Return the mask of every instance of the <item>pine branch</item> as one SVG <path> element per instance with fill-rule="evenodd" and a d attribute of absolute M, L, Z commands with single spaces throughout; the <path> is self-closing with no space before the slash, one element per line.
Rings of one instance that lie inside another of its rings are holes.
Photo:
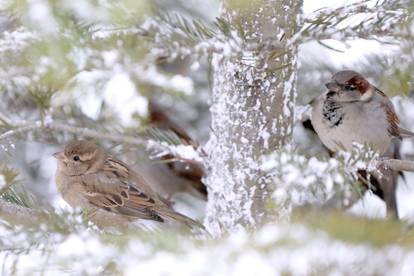
<path fill-rule="evenodd" d="M 371 167 L 370 171 L 378 180 L 383 176 L 379 169 L 384 168 L 394 171 L 405 171 L 414 172 L 414 163 L 413 161 L 394 159 L 381 159 L 377 160 L 372 160 L 372 164 L 373 170 Z M 324 203 L 322 207 L 324 209 L 338 209 L 345 210 L 351 207 L 361 198 L 361 194 L 355 193 L 348 197 L 346 201 L 344 201 L 336 195 L 333 196 Z M 392 184 L 389 182 L 383 182 L 383 186 L 385 183 Z M 372 166 L 369 163 L 368 167 Z M 371 183 L 366 183 L 369 185 Z"/>
<path fill-rule="evenodd" d="M 308 120 L 310 120 L 311 116 L 312 107 L 308 104 L 309 105 L 297 105 L 295 109 L 295 123 L 302 123 Z"/>
<path fill-rule="evenodd" d="M 137 146 L 147 146 L 148 141 L 144 139 L 139 137 L 120 135 L 101 132 L 86 128 L 74 126 L 69 125 L 60 123 L 35 121 L 30 123 L 27 122 L 22 124 L 18 123 L 10 124 L 14 128 L 0 135 L 0 140 L 4 140 L 27 132 L 38 130 L 49 130 L 70 133 L 89 138 L 94 138 L 108 140 L 113 142 L 127 144 Z"/>
<path fill-rule="evenodd" d="M 8 125 L 12 124 L 12 121 L 0 111 L 0 122 L 4 123 L 4 124 Z"/>
<path fill-rule="evenodd" d="M 294 36 L 290 43 L 300 40 L 303 42 L 314 40 L 319 41 L 327 39 L 334 39 L 340 41 L 357 38 L 378 40 L 390 42 L 399 39 L 411 39 L 410 33 L 403 26 L 412 20 L 412 16 L 407 6 L 412 5 L 410 0 L 402 1 L 378 1 L 373 7 L 369 7 L 369 1 L 365 0 L 360 2 L 347 5 L 334 9 L 327 8 L 321 9 L 307 16 L 304 20 L 304 25 L 301 31 Z M 352 25 L 350 19 L 356 16 L 364 16 L 364 19 L 357 24 Z"/>
<path fill-rule="evenodd" d="M 185 57 L 190 55 L 201 56 L 205 56 L 213 53 L 217 53 L 227 55 L 241 55 L 240 37 L 235 36 L 238 32 L 232 28 L 230 23 L 223 18 L 219 18 L 214 22 L 214 26 L 210 26 L 196 19 L 190 19 L 178 14 L 161 14 L 156 17 L 149 19 L 143 24 L 139 28 L 141 35 L 147 38 L 154 48 L 153 53 L 157 56 L 173 59 L 177 57 Z"/>
<path fill-rule="evenodd" d="M 39 222 L 39 217 L 41 213 L 33 209 L 17 205 L 6 201 L 2 199 L 0 199 L 0 216 L 6 218 L 7 220 L 11 220 L 15 222 L 19 222 L 21 224 L 34 224 Z"/>
<path fill-rule="evenodd" d="M 146 133 L 149 139 L 151 139 L 159 143 L 163 143 L 163 142 L 169 145 L 178 145 L 182 144 L 182 142 L 180 138 L 176 133 L 171 130 L 167 129 L 162 129 L 155 127 L 147 127 L 146 129 Z"/>
<path fill-rule="evenodd" d="M 199 41 L 199 42 L 203 40 L 212 38 L 217 35 L 217 31 L 209 27 L 201 21 L 194 19 L 189 19 L 185 17 L 178 14 L 171 14 L 166 13 L 158 15 L 158 21 L 162 22 L 172 30 L 179 31 L 189 39 L 195 41 Z"/>
<path fill-rule="evenodd" d="M 201 165 L 202 159 L 196 152 L 197 149 L 192 146 L 176 145 L 177 146 L 168 145 L 161 141 L 156 141 L 137 136 L 130 136 L 118 134 L 106 133 L 87 128 L 52 122 L 43 122 L 39 121 L 19 123 L 13 122 L 8 119 L 10 124 L 11 129 L 0 135 L 0 141 L 24 134 L 33 131 L 55 131 L 69 133 L 88 138 L 92 138 L 110 141 L 115 143 L 126 144 L 141 147 L 146 147 L 147 149 L 156 150 L 159 152 L 173 152 L 175 157 L 180 160 L 192 161 L 197 162 Z"/>

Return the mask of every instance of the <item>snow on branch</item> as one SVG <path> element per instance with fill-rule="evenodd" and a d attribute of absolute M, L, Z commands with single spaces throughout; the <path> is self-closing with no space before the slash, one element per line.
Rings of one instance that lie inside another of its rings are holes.
<path fill-rule="evenodd" d="M 291 43 L 301 40 L 305 42 L 312 40 L 320 41 L 327 39 L 334 39 L 340 41 L 348 39 L 360 38 L 364 39 L 385 40 L 391 38 L 395 41 L 395 38 L 406 39 L 411 35 L 402 27 L 412 19 L 408 8 L 410 0 L 400 1 L 383 1 L 377 1 L 373 6 L 371 1 L 363 1 L 335 8 L 323 8 L 305 16 L 303 28 L 292 38 Z"/>
<path fill-rule="evenodd" d="M 179 14 L 168 14 L 168 13 L 149 18 L 140 26 L 124 28 L 98 27 L 90 33 L 94 39 L 105 38 L 109 36 L 131 34 L 146 38 L 150 45 L 151 55 L 159 61 L 164 59 L 171 60 L 190 56 L 194 58 L 201 57 L 206 57 L 212 54 L 218 54 L 223 58 L 237 58 L 245 65 L 258 68 L 274 70 L 280 70 L 290 65 L 289 63 L 283 64 L 273 68 L 262 68 L 263 64 L 255 64 L 259 60 L 274 60 L 288 55 L 291 51 L 290 49 L 286 50 L 282 42 L 285 37 L 284 33 L 272 34 L 259 42 L 247 37 L 244 30 L 245 26 L 241 26 L 241 22 L 234 22 L 230 23 L 227 18 L 219 17 L 212 23 L 208 24 L 196 19 L 191 18 L 187 18 Z"/>
<path fill-rule="evenodd" d="M 307 120 L 310 120 L 311 114 L 312 109 L 310 105 L 297 105 L 295 109 L 295 122 L 303 122 Z"/>
<path fill-rule="evenodd" d="M 53 131 L 69 133 L 80 136 L 90 138 L 100 139 L 122 144 L 126 144 L 141 147 L 164 154 L 167 153 L 175 157 L 174 158 L 188 162 L 194 162 L 201 165 L 203 161 L 202 157 L 198 153 L 197 149 L 193 144 L 192 146 L 177 144 L 170 144 L 163 141 L 157 141 L 137 136 L 129 136 L 120 134 L 116 134 L 98 131 L 84 127 L 79 127 L 61 123 L 57 123 L 52 121 L 48 122 L 44 122 L 40 121 L 19 123 L 13 122 L 8 118 L 0 113 L 0 120 L 7 122 L 7 126 L 11 128 L 11 129 L 0 134 L 0 141 L 33 131 Z"/>
<path fill-rule="evenodd" d="M 167 75 L 160 72 L 156 67 L 152 65 L 144 67 L 139 65 L 134 68 L 134 77 L 144 83 L 147 83 L 163 89 L 167 91 L 171 90 L 183 93 L 183 95 L 189 96 L 194 94 L 194 85 L 193 80 L 189 77 L 184 76 L 180 75 L 167 76 Z"/>
<path fill-rule="evenodd" d="M 9 31 L 9 30 L 5 31 L 2 33 L 2 37 L 0 39 L 0 53 L 4 55 L 8 53 L 9 52 L 19 52 L 26 47 L 28 47 L 31 43 L 37 39 L 35 34 L 32 32 L 23 27 L 18 27 L 17 29 Z"/>
<path fill-rule="evenodd" d="M 149 139 L 146 148 L 151 154 L 150 159 L 168 162 L 173 162 L 177 161 L 186 164 L 187 168 L 194 166 L 195 170 L 203 171 L 206 154 L 196 141 L 184 141 L 172 131 L 168 130 L 148 127 L 147 130 L 147 135 Z"/>
<path fill-rule="evenodd" d="M 51 130 L 58 131 L 75 134 L 81 136 L 92 138 L 103 139 L 119 143 L 123 143 L 138 146 L 145 146 L 148 141 L 140 137 L 127 136 L 107 133 L 96 131 L 88 128 L 73 126 L 61 123 L 47 122 L 35 121 L 37 122 L 29 122 L 22 124 L 13 124 L 13 129 L 0 134 L 0 140 L 4 140 L 27 132 L 37 130 Z"/>
<path fill-rule="evenodd" d="M 366 146 L 359 145 L 355 144 L 352 152 L 338 152 L 335 157 L 327 160 L 320 160 L 314 157 L 308 158 L 297 154 L 290 150 L 278 152 L 267 156 L 262 160 L 261 169 L 263 173 L 263 177 L 267 177 L 271 183 L 277 183 L 277 188 L 273 194 L 273 198 L 278 208 L 283 208 L 288 216 L 293 207 L 311 204 L 325 206 L 323 207 L 341 206 L 341 208 L 347 208 L 357 201 L 361 195 L 361 186 L 356 182 L 360 179 L 359 170 L 365 170 L 377 177 L 382 177 L 381 169 L 389 169 L 395 171 L 414 171 L 414 162 L 406 160 L 386 159 L 380 157 Z"/>
<path fill-rule="evenodd" d="M 232 29 L 230 23 L 221 18 L 217 19 L 213 27 L 195 19 L 189 19 L 177 14 L 171 15 L 165 13 L 154 18 L 147 19 L 140 27 L 141 35 L 148 38 L 154 47 L 152 51 L 154 55 L 171 59 L 192 55 L 201 56 L 205 56 L 215 52 L 226 56 L 241 54 L 241 41 L 236 30 Z"/>
<path fill-rule="evenodd" d="M 23 224 L 30 224 L 38 222 L 38 220 L 40 213 L 33 209 L 13 204 L 4 200 L 0 199 L 0 216 Z"/>
<path fill-rule="evenodd" d="M 153 140 L 149 140 L 147 144 L 147 149 L 154 151 L 152 158 L 157 159 L 166 156 L 171 155 L 183 162 L 190 162 L 203 163 L 203 159 L 200 155 L 198 151 L 191 145 L 172 145 L 165 142 L 158 142 Z"/>

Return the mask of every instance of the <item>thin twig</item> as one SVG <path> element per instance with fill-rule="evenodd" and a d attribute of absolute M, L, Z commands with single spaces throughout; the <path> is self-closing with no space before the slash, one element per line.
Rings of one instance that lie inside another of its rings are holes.
<path fill-rule="evenodd" d="M 86 128 L 73 126 L 60 123 L 56 123 L 52 122 L 43 124 L 39 121 L 31 123 L 19 124 L 12 124 L 15 128 L 4 133 L 0 135 L 0 140 L 6 139 L 26 132 L 37 130 L 50 130 L 61 131 L 63 132 L 77 134 L 77 135 L 89 138 L 96 138 L 108 140 L 114 142 L 121 143 L 138 146 L 145 146 L 149 143 L 146 139 L 139 137 L 120 135 L 105 133 Z"/>
<path fill-rule="evenodd" d="M 87 128 L 77 127 L 59 123 L 49 123 L 40 128 L 55 130 L 64 132 L 71 133 L 90 138 L 96 138 L 108 140 L 114 142 L 132 145 L 139 146 L 145 146 L 148 144 L 148 140 L 140 137 L 132 136 L 119 135 L 107 133 L 104 133 L 93 130 Z"/>
<path fill-rule="evenodd" d="M 0 111 L 0 122 L 1 120 L 4 124 L 9 125 L 12 123 L 10 119 Z"/>
<path fill-rule="evenodd" d="M 414 163 L 413 161 L 394 159 L 388 159 L 384 160 L 378 161 L 378 166 L 384 166 L 392 170 L 397 171 L 405 171 L 414 172 Z"/>

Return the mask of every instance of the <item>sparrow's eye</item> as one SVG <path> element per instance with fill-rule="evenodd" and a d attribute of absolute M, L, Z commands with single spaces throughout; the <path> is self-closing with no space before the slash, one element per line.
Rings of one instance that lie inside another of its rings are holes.
<path fill-rule="evenodd" d="M 77 155 L 76 154 L 73 158 L 74 161 L 80 161 L 80 157 Z"/>
<path fill-rule="evenodd" d="M 356 87 L 353 85 L 345 85 L 344 88 L 346 90 L 355 90 Z"/>

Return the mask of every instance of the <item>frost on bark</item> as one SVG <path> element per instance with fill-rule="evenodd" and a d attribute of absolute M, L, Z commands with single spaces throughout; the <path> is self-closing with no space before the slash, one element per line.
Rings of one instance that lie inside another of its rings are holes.
<path fill-rule="evenodd" d="M 277 219 L 277 210 L 268 207 L 273 205 L 271 199 L 272 193 L 275 189 L 274 185 L 259 168 L 262 157 L 291 142 L 294 110 L 297 55 L 297 47 L 289 44 L 289 40 L 297 31 L 302 2 L 293 0 L 257 0 L 245 1 L 229 0 L 222 3 L 221 15 L 235 28 L 242 41 L 242 56 L 232 57 L 217 54 L 213 55 L 213 84 L 211 113 L 212 117 L 212 131 L 207 147 L 209 152 L 208 161 L 208 174 L 205 180 L 209 190 L 206 224 L 210 232 L 216 235 L 226 232 L 240 225 L 249 228 L 270 219 Z"/>

